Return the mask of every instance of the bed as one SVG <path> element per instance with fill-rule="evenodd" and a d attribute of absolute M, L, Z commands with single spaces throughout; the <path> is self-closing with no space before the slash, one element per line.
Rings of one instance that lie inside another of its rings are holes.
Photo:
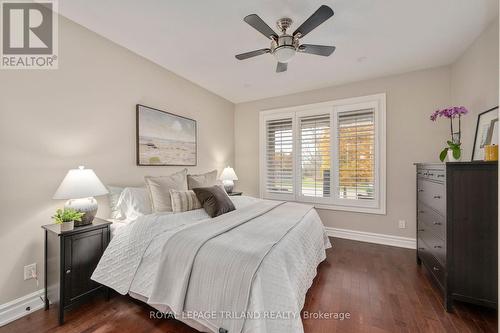
<path fill-rule="evenodd" d="M 163 314 L 175 314 L 175 318 L 202 332 L 242 332 L 246 333 L 265 332 L 303 332 L 300 312 L 303 307 L 306 293 L 315 277 L 317 266 L 326 258 L 325 251 L 331 245 L 317 212 L 312 207 L 300 204 L 271 201 L 242 196 L 231 198 L 237 210 L 212 219 L 201 209 L 176 214 L 170 213 L 151 214 L 139 217 L 133 221 L 113 223 L 111 241 L 91 278 L 123 294 L 127 294 L 150 305 Z"/>

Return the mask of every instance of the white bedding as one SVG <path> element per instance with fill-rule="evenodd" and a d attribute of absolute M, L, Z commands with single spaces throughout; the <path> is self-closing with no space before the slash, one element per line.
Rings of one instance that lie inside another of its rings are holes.
<path fill-rule="evenodd" d="M 306 292 L 310 286 L 315 275 L 317 265 L 325 259 L 325 249 L 331 246 L 320 220 L 315 210 L 310 210 L 303 220 L 282 239 L 265 258 L 255 276 L 251 290 L 248 313 L 262 317 L 258 319 L 247 319 L 244 323 L 243 332 L 247 333 L 262 332 L 303 332 L 300 311 L 303 306 Z M 146 218 L 173 226 L 166 229 L 164 224 L 160 224 L 164 231 L 152 238 L 143 254 L 136 272 L 126 271 L 114 275 L 124 274 L 132 276 L 130 286 L 124 285 L 122 292 L 127 292 L 134 297 L 146 301 L 150 298 L 157 272 L 162 249 L 167 240 L 175 233 L 196 223 L 206 223 L 210 221 L 203 209 L 179 214 L 171 214 L 154 217 L 150 214 Z M 244 197 L 231 197 L 237 209 L 255 202 L 260 199 Z M 178 318 L 199 330 L 209 332 L 210 330 L 191 318 Z M 262 318 L 274 314 L 288 317 L 283 319 Z M 121 226 L 115 228 L 114 235 L 118 233 L 125 227 Z M 125 225 L 133 225 L 135 221 Z"/>

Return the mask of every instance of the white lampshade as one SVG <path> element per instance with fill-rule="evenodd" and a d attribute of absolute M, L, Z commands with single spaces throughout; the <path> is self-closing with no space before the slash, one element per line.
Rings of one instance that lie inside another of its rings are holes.
<path fill-rule="evenodd" d="M 69 170 L 62 182 L 54 194 L 53 199 L 74 199 L 85 198 L 107 194 L 109 192 L 96 175 L 92 169 L 85 169 L 82 165 L 77 169 L 73 169 Z"/>
<path fill-rule="evenodd" d="M 224 168 L 221 174 L 220 179 L 223 180 L 238 180 L 238 178 L 233 168 L 229 167 Z"/>

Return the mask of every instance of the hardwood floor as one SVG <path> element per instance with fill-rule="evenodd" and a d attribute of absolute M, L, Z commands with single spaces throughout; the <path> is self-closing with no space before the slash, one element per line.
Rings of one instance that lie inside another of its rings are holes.
<path fill-rule="evenodd" d="M 319 266 L 317 277 L 307 295 L 304 311 L 341 312 L 350 314 L 350 318 L 342 320 L 327 319 L 303 319 L 305 333 L 358 332 L 497 332 L 497 311 L 464 304 L 455 303 L 454 313 L 449 314 L 443 308 L 438 289 L 431 284 L 423 267 L 417 266 L 415 262 L 415 251 L 392 247 L 333 238 L 334 249 L 328 250 L 327 260 Z M 67 313 L 66 322 L 63 326 L 58 327 L 55 310 L 39 310 L 8 325 L 0 328 L 0 332 L 150 332 L 191 333 L 198 332 L 177 321 L 169 319 L 149 319 L 149 313 L 152 309 L 142 303 L 125 296 L 115 295 L 109 302 L 105 302 L 101 297 Z"/>

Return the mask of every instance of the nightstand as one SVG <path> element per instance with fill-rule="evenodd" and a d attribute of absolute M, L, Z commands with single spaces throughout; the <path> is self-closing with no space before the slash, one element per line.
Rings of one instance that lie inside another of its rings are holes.
<path fill-rule="evenodd" d="M 92 224 L 73 228 L 73 230 L 61 232 L 58 224 L 42 225 L 45 233 L 44 269 L 45 273 L 45 310 L 48 310 L 49 306 L 58 306 L 58 314 L 59 324 L 64 324 L 64 311 L 82 302 L 90 296 L 98 292 L 104 292 L 105 297 L 109 300 L 109 288 L 92 281 L 90 278 L 110 240 L 110 222 L 95 217 Z"/>
<path fill-rule="evenodd" d="M 230 196 L 240 196 L 244 193 L 240 192 L 232 192 L 227 194 Z"/>

